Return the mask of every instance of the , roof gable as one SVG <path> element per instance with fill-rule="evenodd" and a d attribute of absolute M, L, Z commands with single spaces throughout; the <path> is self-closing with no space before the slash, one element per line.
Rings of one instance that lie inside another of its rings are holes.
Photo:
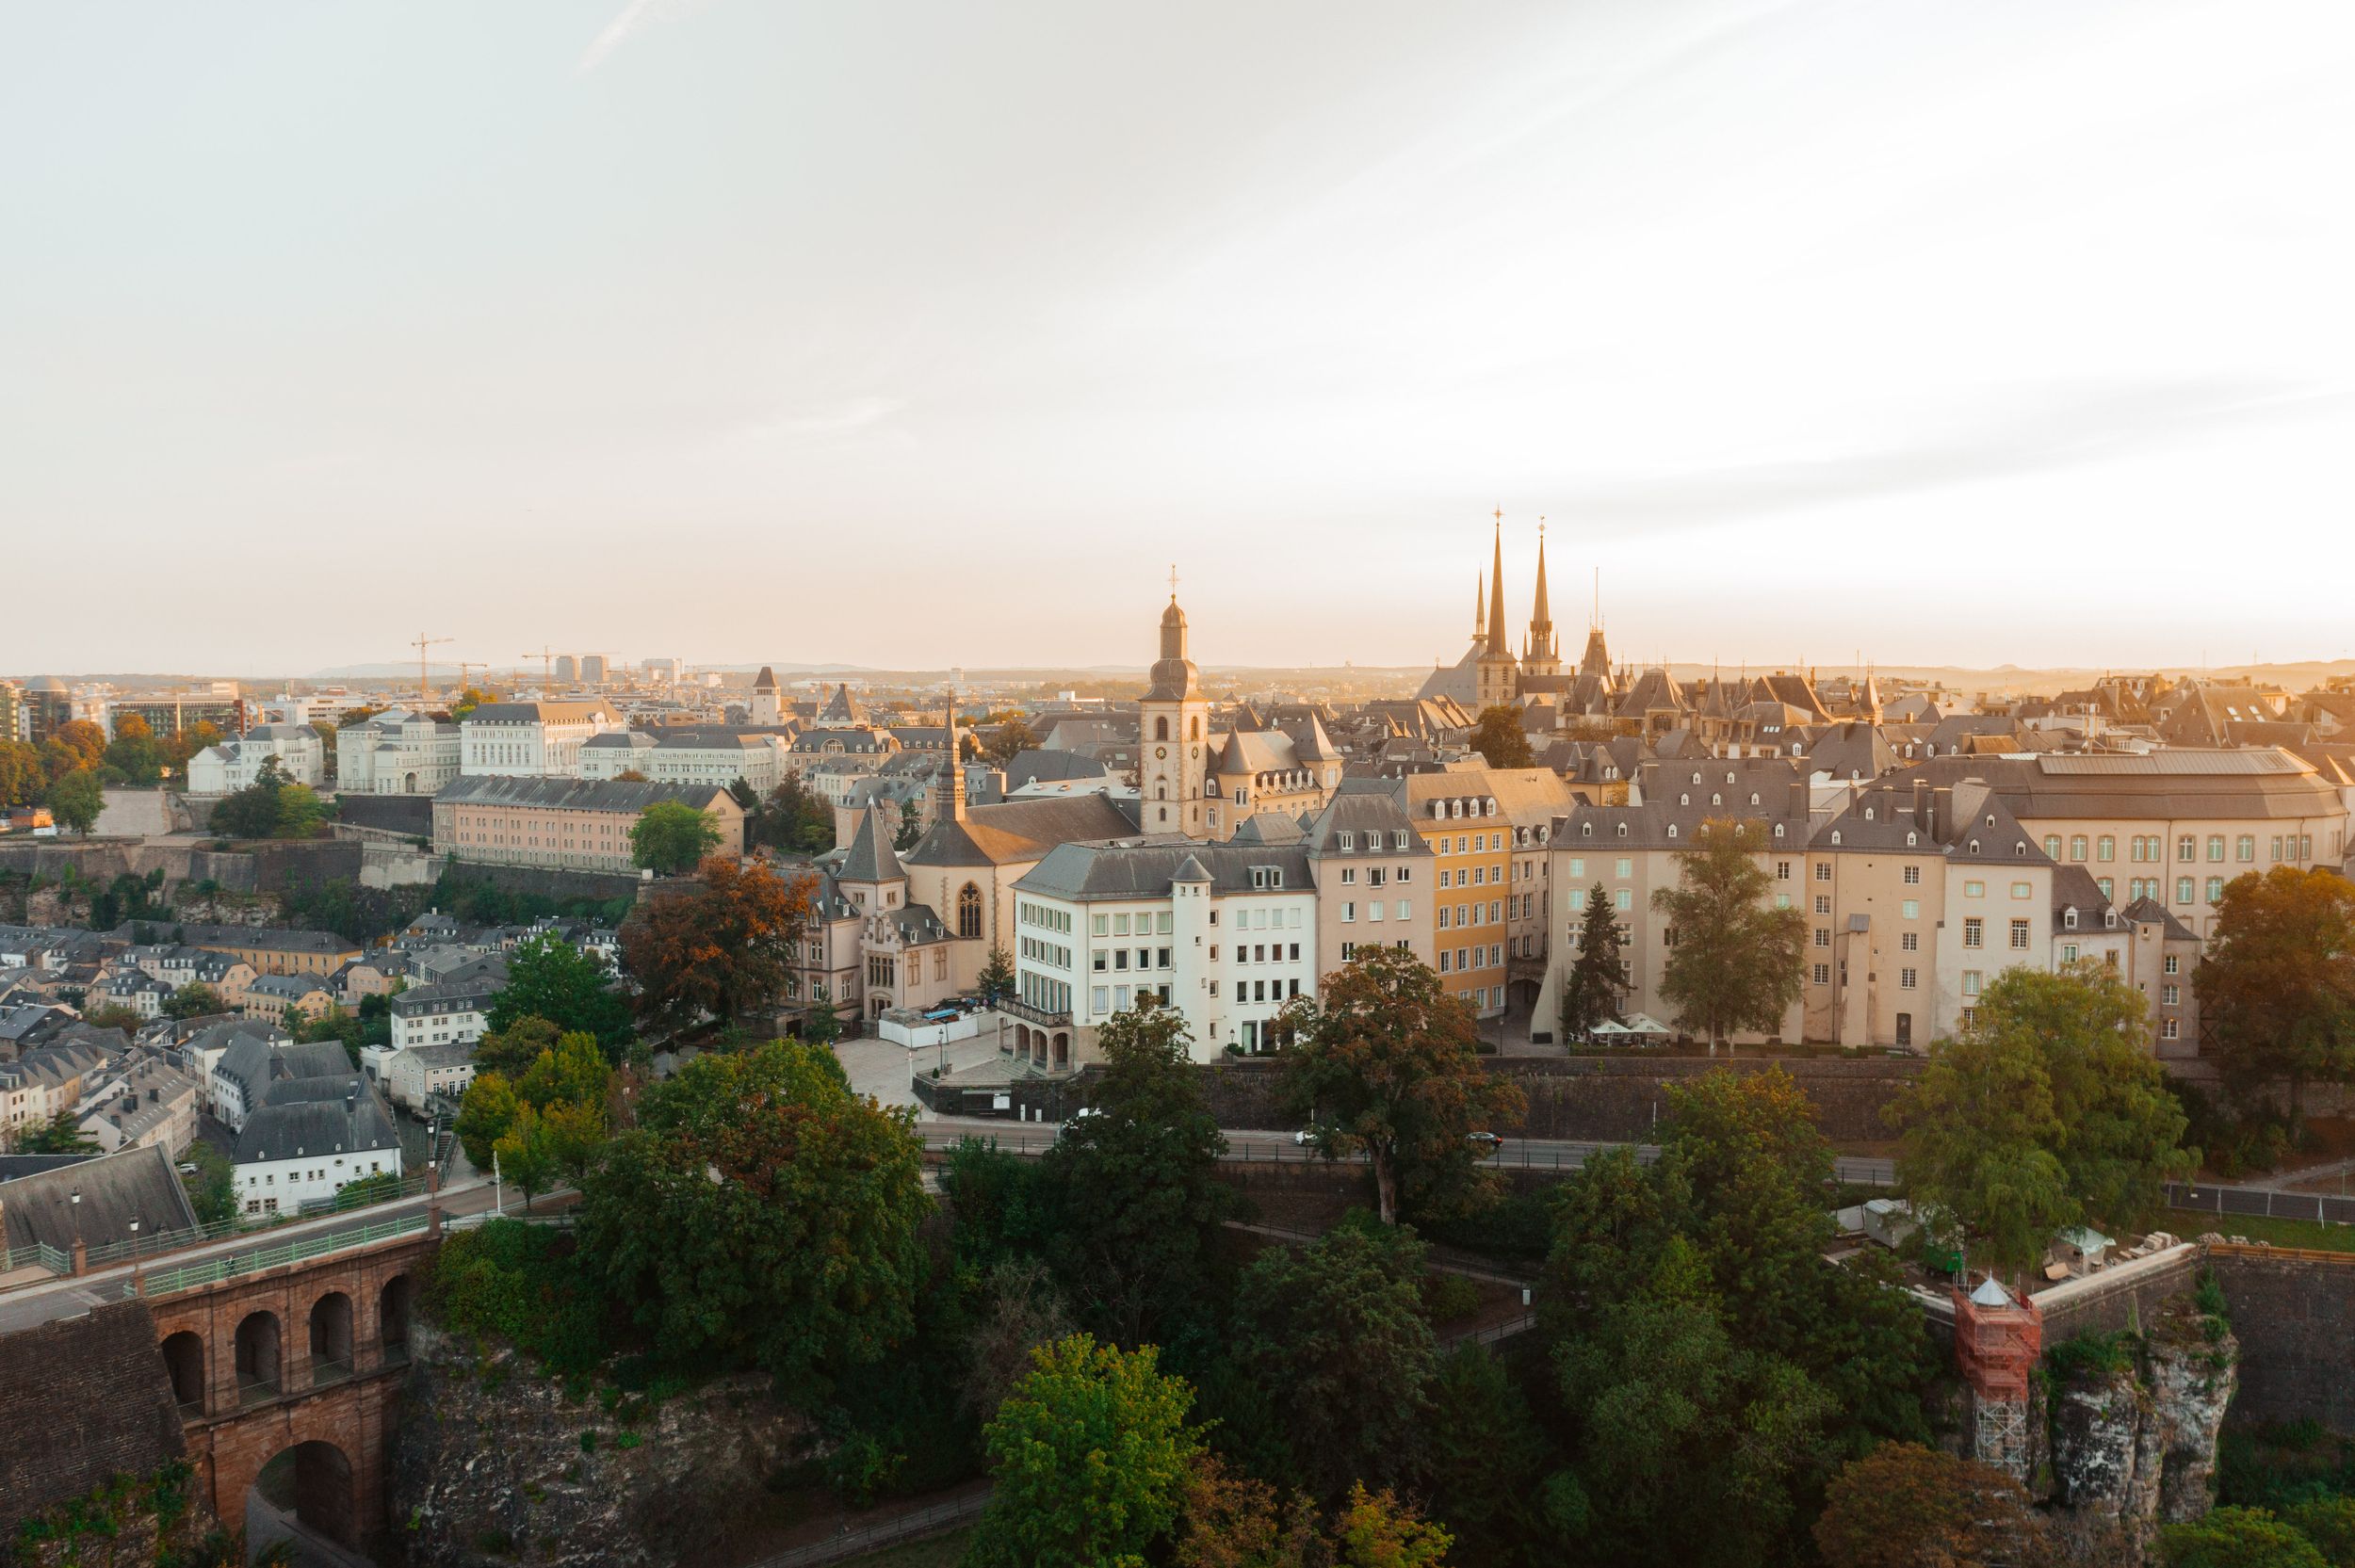
<path fill-rule="evenodd" d="M 882 812 L 871 806 L 861 814 L 859 826 L 852 841 L 849 851 L 836 874 L 838 881 L 869 884 L 904 880 L 905 873 L 892 845 L 892 834 L 883 827 Z"/>

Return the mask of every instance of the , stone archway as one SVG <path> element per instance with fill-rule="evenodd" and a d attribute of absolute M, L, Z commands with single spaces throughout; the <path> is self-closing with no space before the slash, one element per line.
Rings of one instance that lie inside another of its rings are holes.
<path fill-rule="evenodd" d="M 205 1350 L 202 1336 L 191 1330 L 182 1330 L 168 1336 L 160 1347 L 174 1398 L 184 1415 L 201 1415 L 205 1408 Z"/>
<path fill-rule="evenodd" d="M 395 1276 L 383 1285 L 379 1302 L 379 1333 L 382 1360 L 387 1364 L 407 1360 L 409 1329 L 414 1286 L 410 1276 L 404 1273 Z"/>
<path fill-rule="evenodd" d="M 320 1296 L 310 1311 L 309 1346 L 313 1387 L 320 1386 L 350 1377 L 355 1367 L 352 1303 L 349 1296 L 338 1290 Z"/>
<path fill-rule="evenodd" d="M 282 1381 L 282 1345 L 280 1324 L 276 1314 L 266 1310 L 248 1314 L 239 1323 L 235 1335 L 235 1364 L 237 1393 L 240 1404 L 262 1403 L 279 1397 Z"/>
<path fill-rule="evenodd" d="M 283 1513 L 296 1513 L 302 1533 L 319 1544 L 336 1539 L 363 1548 L 383 1528 L 388 1447 L 398 1420 L 418 1278 L 441 1241 L 431 1228 L 396 1240 L 184 1289 L 148 1290 L 157 1350 L 179 1408 L 187 1456 L 205 1503 L 228 1530 L 243 1528 L 249 1501 L 256 1501 L 265 1533 Z M 274 1460 L 273 1505 L 253 1492 L 254 1481 Z"/>
<path fill-rule="evenodd" d="M 258 1540 L 279 1533 L 269 1528 L 268 1516 L 255 1510 L 252 1494 L 257 1492 L 270 1514 L 290 1515 L 305 1529 L 349 1548 L 361 1545 L 355 1478 L 352 1464 L 343 1448 L 334 1442 L 315 1438 L 286 1447 L 258 1469 L 244 1509 L 249 1529 Z"/>
<path fill-rule="evenodd" d="M 1052 1038 L 1052 1067 L 1059 1071 L 1067 1069 L 1070 1065 L 1070 1048 L 1069 1034 L 1058 1031 Z"/>

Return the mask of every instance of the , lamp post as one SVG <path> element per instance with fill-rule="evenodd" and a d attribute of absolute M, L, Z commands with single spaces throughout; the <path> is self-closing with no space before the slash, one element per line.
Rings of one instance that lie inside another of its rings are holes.
<path fill-rule="evenodd" d="M 141 1221 L 135 1214 L 129 1220 L 129 1229 L 133 1251 L 132 1254 L 134 1267 L 132 1292 L 134 1296 L 139 1295 L 141 1287 L 141 1257 L 138 1245 L 138 1235 Z"/>

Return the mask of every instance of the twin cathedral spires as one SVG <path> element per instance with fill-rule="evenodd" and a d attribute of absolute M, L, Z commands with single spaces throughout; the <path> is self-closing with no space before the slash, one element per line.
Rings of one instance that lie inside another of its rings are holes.
<path fill-rule="evenodd" d="M 1483 707 L 1518 703 L 1533 686 L 1550 687 L 1563 672 L 1550 607 L 1543 524 L 1540 520 L 1534 608 L 1521 652 L 1517 657 L 1508 636 L 1502 580 L 1501 509 L 1497 516 L 1491 570 L 1478 587 L 1471 656 L 1477 674 L 1477 705 Z M 1598 607 L 1576 675 L 1610 679 L 1611 668 L 1601 629 Z"/>

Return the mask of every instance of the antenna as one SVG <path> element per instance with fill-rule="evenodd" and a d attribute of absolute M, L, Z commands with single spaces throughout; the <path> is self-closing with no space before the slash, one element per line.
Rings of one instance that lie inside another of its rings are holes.
<path fill-rule="evenodd" d="M 419 695 L 421 703 L 430 701 L 427 651 L 430 646 L 455 640 L 449 637 L 430 638 L 422 633 L 411 644 L 418 649 L 420 681 Z"/>

